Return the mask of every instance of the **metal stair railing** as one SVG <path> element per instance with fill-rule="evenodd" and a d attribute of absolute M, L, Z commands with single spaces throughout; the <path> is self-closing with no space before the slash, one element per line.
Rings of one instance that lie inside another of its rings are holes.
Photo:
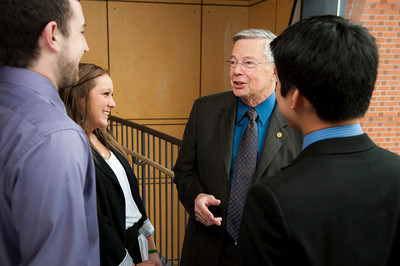
<path fill-rule="evenodd" d="M 127 153 L 131 156 L 133 169 L 139 182 L 142 199 L 146 209 L 148 217 L 155 228 L 154 239 L 160 254 L 165 263 L 172 265 L 179 265 L 182 244 L 188 217 L 183 205 L 179 202 L 176 189 L 173 183 L 174 174 L 172 169 L 183 141 L 179 139 L 156 130 L 137 123 L 114 116 L 109 116 L 109 129 L 117 141 L 123 146 Z"/>

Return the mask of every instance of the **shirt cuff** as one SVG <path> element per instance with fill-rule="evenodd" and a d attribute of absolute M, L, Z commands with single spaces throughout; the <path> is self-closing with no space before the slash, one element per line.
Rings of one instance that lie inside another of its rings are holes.
<path fill-rule="evenodd" d="M 155 230 L 149 219 L 147 219 L 143 224 L 141 228 L 139 229 L 139 233 L 145 235 L 143 236 L 147 237 L 151 236 L 154 232 Z"/>
<path fill-rule="evenodd" d="M 133 264 L 133 260 L 131 256 L 130 255 L 126 249 L 126 255 L 124 259 L 119 265 L 120 266 L 132 266 Z"/>

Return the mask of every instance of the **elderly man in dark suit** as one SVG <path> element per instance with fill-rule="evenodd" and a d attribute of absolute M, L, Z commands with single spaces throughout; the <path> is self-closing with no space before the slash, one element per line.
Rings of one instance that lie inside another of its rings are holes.
<path fill-rule="evenodd" d="M 301 150 L 302 134 L 289 128 L 276 103 L 275 93 L 276 75 L 269 45 L 276 36 L 267 30 L 249 29 L 240 32 L 233 37 L 234 45 L 231 57 L 227 63 L 230 68 L 230 78 L 233 91 L 202 97 L 194 103 L 184 134 L 182 147 L 174 168 L 176 184 L 180 200 L 190 215 L 185 235 L 181 260 L 181 265 L 233 265 L 236 251 L 240 220 L 246 195 L 250 186 L 264 180 L 280 171 L 281 167 L 288 165 Z"/>
<path fill-rule="evenodd" d="M 358 265 L 400 265 L 400 156 L 379 147 L 362 131 L 359 120 L 367 112 L 377 75 L 378 55 L 375 40 L 364 27 L 337 16 L 320 16 L 303 20 L 286 29 L 271 45 L 279 78 L 276 93 L 278 103 L 290 126 L 301 130 L 305 137 L 302 152 L 289 166 L 276 175 L 253 186 L 248 194 L 241 225 L 239 240 L 238 265 L 313 265 L 317 266 Z"/>

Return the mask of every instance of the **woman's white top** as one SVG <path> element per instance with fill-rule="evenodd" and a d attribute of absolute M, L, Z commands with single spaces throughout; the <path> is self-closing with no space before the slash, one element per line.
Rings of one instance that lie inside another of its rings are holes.
<path fill-rule="evenodd" d="M 105 159 L 105 160 L 113 171 L 116 176 L 118 180 L 122 190 L 125 198 L 126 216 L 126 229 L 130 228 L 134 224 L 139 221 L 142 216 L 132 196 L 132 195 L 128 179 L 125 170 L 120 162 L 114 154 L 110 151 L 111 155 L 109 159 Z"/>

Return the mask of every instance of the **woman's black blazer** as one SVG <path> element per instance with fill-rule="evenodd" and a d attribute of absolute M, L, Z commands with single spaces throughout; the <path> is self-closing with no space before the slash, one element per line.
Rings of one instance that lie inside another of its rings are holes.
<path fill-rule="evenodd" d="M 108 164 L 96 150 L 92 149 L 95 161 L 97 200 L 98 221 L 100 240 L 100 251 L 101 265 L 117 265 L 122 262 L 126 254 L 126 237 L 125 222 L 126 218 L 125 209 L 125 199 L 122 189 L 116 176 Z M 139 193 L 139 185 L 135 175 L 129 163 L 121 154 L 114 150 L 110 149 L 121 163 L 124 168 L 128 178 L 133 198 L 143 217 L 138 222 L 138 229 L 142 226 L 147 217 L 143 203 Z"/>

